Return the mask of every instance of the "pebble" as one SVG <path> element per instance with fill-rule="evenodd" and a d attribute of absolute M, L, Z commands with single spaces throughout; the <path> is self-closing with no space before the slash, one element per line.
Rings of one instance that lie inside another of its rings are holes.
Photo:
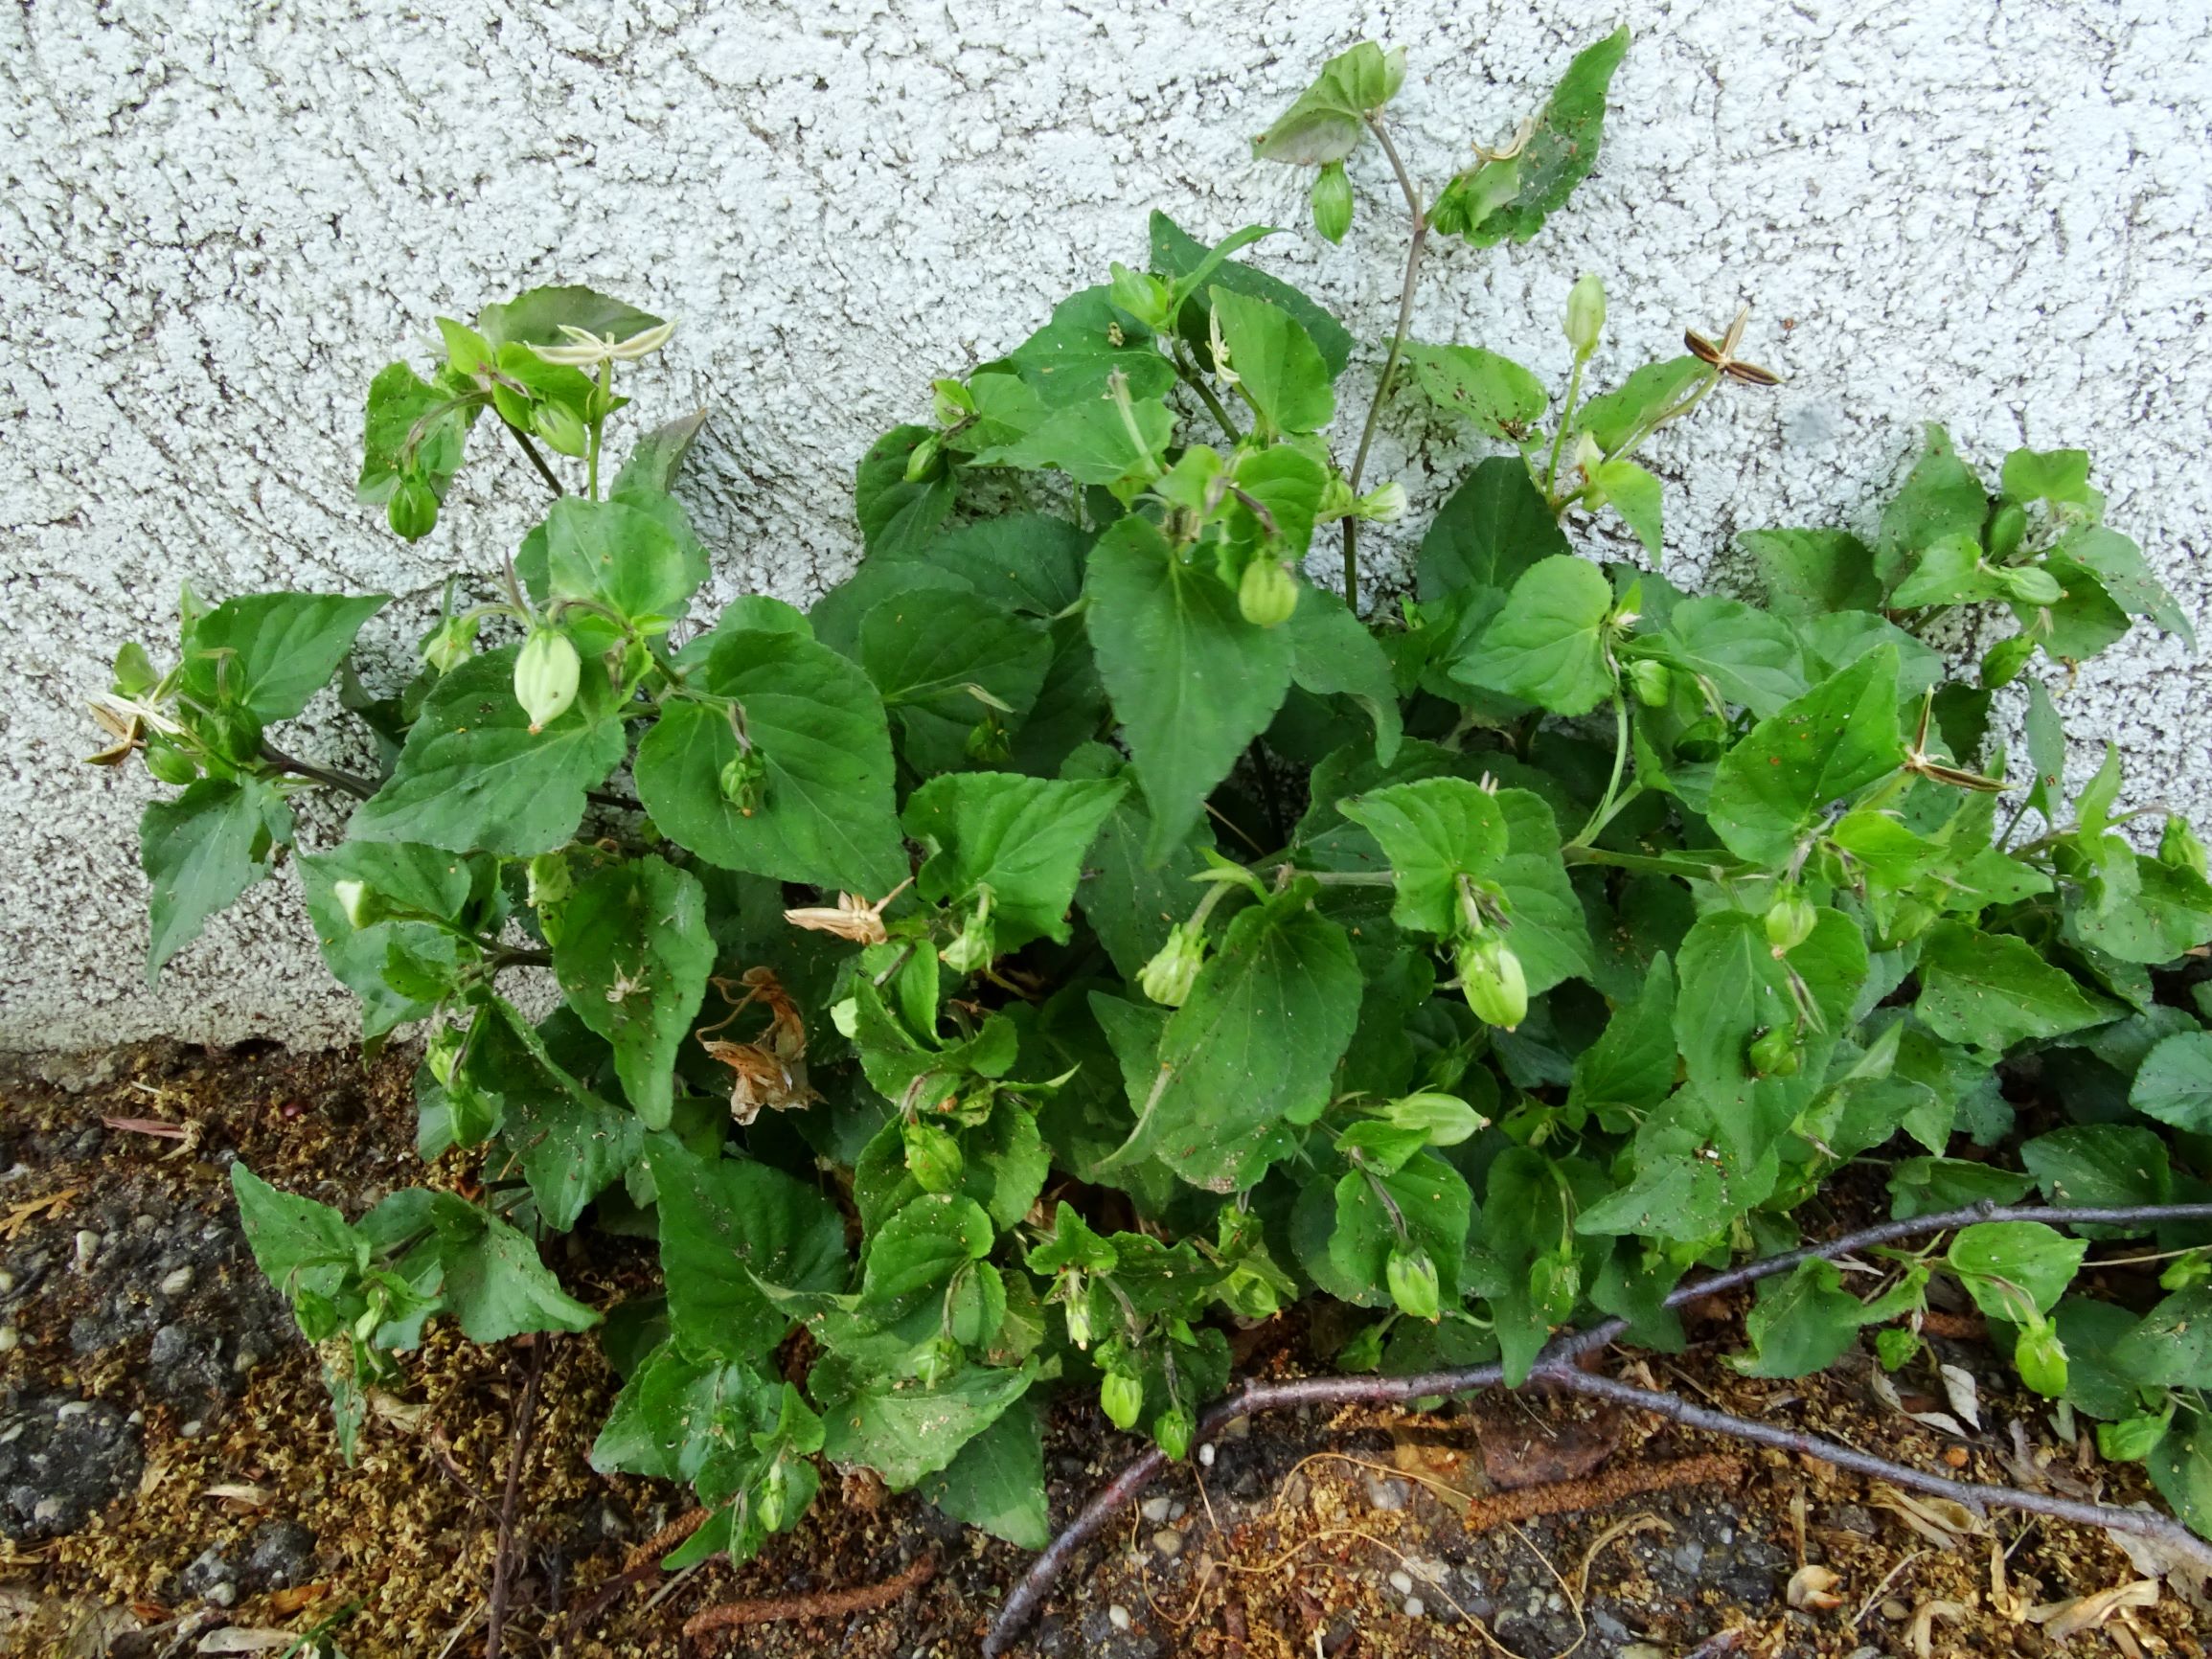
<path fill-rule="evenodd" d="M 1389 1575 L 1389 1584 L 1402 1596 L 1409 1595 L 1414 1590 L 1414 1582 L 1410 1573 L 1401 1569 L 1392 1571 Z"/>
<path fill-rule="evenodd" d="M 1156 1526 L 1169 1518 L 1172 1500 L 1166 1496 L 1158 1496 L 1145 1501 L 1140 1508 L 1140 1513 L 1145 1521 Z"/>
<path fill-rule="evenodd" d="M 1216 1459 L 1216 1447 L 1211 1442 L 1200 1445 L 1197 1452 L 1198 1461 L 1201 1466 L 1210 1468 L 1214 1466 Z"/>
<path fill-rule="evenodd" d="M 1154 1548 L 1161 1556 L 1172 1559 L 1179 1555 L 1183 1547 L 1182 1535 L 1171 1530 L 1163 1529 L 1153 1534 L 1152 1543 Z"/>
<path fill-rule="evenodd" d="M 15 1274 L 11 1271 L 5 1269 L 0 1269 L 0 1294 L 6 1294 L 13 1291 L 17 1282 Z"/>
<path fill-rule="evenodd" d="M 1556 1614 L 1564 1610 L 1566 1605 L 1565 1598 L 1560 1593 L 1555 1591 L 1547 1595 L 1544 1601 L 1545 1611 Z"/>
<path fill-rule="evenodd" d="M 11 1352 L 18 1347 L 21 1339 L 19 1330 L 11 1326 L 0 1327 L 0 1352 Z"/>
<path fill-rule="evenodd" d="M 205 1599 L 218 1607 L 228 1608 L 237 1602 L 239 1593 L 236 1585 L 227 1581 L 212 1585 L 205 1594 Z"/>
<path fill-rule="evenodd" d="M 78 1271 L 84 1272 L 88 1270 L 100 1247 L 100 1234 L 85 1228 L 75 1235 L 75 1261 Z"/>
<path fill-rule="evenodd" d="M 1403 1611 L 1408 1618 L 1421 1620 L 1425 1614 L 1426 1610 L 1425 1602 L 1419 1598 L 1408 1596 L 1403 1602 Z"/>
<path fill-rule="evenodd" d="M 1245 1440 L 1251 1432 L 1249 1418 L 1238 1418 L 1230 1422 L 1221 1433 L 1224 1440 Z"/>
<path fill-rule="evenodd" d="M 50 1496 L 39 1499 L 34 1508 L 33 1518 L 35 1523 L 46 1524 L 60 1519 L 65 1510 L 64 1500 L 57 1496 Z"/>
<path fill-rule="evenodd" d="M 1108 1622 L 1115 1630 L 1127 1632 L 1130 1627 L 1132 1621 L 1129 1609 L 1122 1604 L 1116 1603 L 1109 1606 L 1107 1613 Z"/>
<path fill-rule="evenodd" d="M 1183 1502 L 1176 1500 L 1172 1502 L 1168 1517 L 1173 1520 L 1180 1520 L 1187 1514 L 1187 1507 Z"/>
<path fill-rule="evenodd" d="M 157 1218 L 150 1214 L 141 1213 L 133 1216 L 130 1224 L 132 1231 L 143 1234 L 154 1231 L 159 1224 Z"/>
<path fill-rule="evenodd" d="M 165 1296 L 175 1297 L 184 1294 L 194 1284 L 194 1270 L 191 1264 L 185 1264 L 174 1269 L 161 1281 L 160 1289 Z"/>
<path fill-rule="evenodd" d="M 77 1417 L 88 1414 L 92 1408 L 91 1402 L 87 1400 L 77 1400 L 67 1402 L 57 1408 L 56 1419 L 57 1422 L 65 1422 Z"/>
<path fill-rule="evenodd" d="M 1395 1478 L 1379 1479 L 1371 1475 L 1366 1478 L 1366 1491 L 1371 1505 L 1379 1511 L 1395 1511 L 1403 1509 L 1410 1492 L 1405 1483 Z"/>
<path fill-rule="evenodd" d="M 194 1419 L 184 1423 L 177 1432 L 180 1438 L 189 1440 L 197 1438 L 204 1430 L 204 1424 L 200 1420 Z"/>

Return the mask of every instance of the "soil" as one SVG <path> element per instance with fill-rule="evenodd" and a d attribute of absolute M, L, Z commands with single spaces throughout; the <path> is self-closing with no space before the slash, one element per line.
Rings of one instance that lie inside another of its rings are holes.
<path fill-rule="evenodd" d="M 525 1344 L 489 1352 L 436 1334 L 375 1411 L 354 1467 L 340 1461 L 312 1355 L 252 1262 L 228 1194 L 230 1162 L 355 1214 L 397 1184 L 463 1178 L 458 1166 L 424 1170 L 413 1154 L 412 1057 L 148 1045 L 76 1064 L 0 1068 L 0 1653 L 141 1656 L 253 1651 L 320 1628 L 352 1659 L 482 1655 L 500 1509 L 527 1362 Z M 1907 1514 L 1854 1476 L 1562 1398 L 1515 1396 L 1413 1414 L 1361 1408 L 1265 1419 L 1170 1474 L 1077 1562 L 1027 1640 L 1046 1659 L 1165 1659 L 1166 1655 L 1412 1659 L 1488 1652 L 1523 1659 L 1668 1659 L 1680 1654 L 1872 1655 L 2205 1652 L 2179 1585 L 2060 1648 L 2026 1611 L 2127 1584 L 2143 1570 L 2108 1535 L 2011 1515 Z M 611 1584 L 643 1541 L 685 1511 L 674 1488 L 591 1472 L 584 1455 L 616 1384 L 587 1336 L 549 1342 L 522 1486 L 506 1648 L 511 1655 L 968 1656 L 1030 1557 L 864 1478 L 829 1479 L 813 1515 L 753 1562 Z M 1643 1358 L 1654 1383 L 1926 1467 L 2133 1502 L 2146 1495 L 2133 1468 L 2106 1468 L 2008 1383 L 1967 1320 L 1937 1350 L 1975 1380 L 1979 1427 L 1929 1428 L 1879 1400 L 1862 1367 L 1785 1384 L 1741 1378 L 1716 1357 L 1740 1343 L 1739 1307 L 1706 1305 L 1686 1356 Z M 866 1587 L 891 1579 L 926 1552 L 940 1566 L 926 1584 L 874 1611 L 749 1625 L 686 1643 L 683 1622 L 718 1602 Z M 1073 1398 L 1056 1410 L 1045 1447 L 1055 1522 L 1063 1521 L 1138 1449 Z M 651 1260 L 635 1241 L 594 1239 L 553 1257 L 570 1291 L 602 1306 L 650 1284 Z M 1258 1335 L 1251 1364 L 1286 1374 L 1319 1364 L 1291 1328 Z M 1806 1562 L 1833 1572 L 1832 1605 L 1791 1606 L 1789 1587 Z M 1898 1379 L 1914 1410 L 1953 1410 L 1925 1368 Z"/>

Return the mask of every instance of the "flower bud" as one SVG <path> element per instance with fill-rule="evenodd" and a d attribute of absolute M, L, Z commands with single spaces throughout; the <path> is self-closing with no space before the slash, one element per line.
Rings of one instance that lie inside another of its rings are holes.
<path fill-rule="evenodd" d="M 1980 666 L 1980 683 L 1985 690 L 1994 690 L 2011 683 L 2022 671 L 2036 648 L 2036 641 L 2028 634 L 2018 634 L 1996 642 L 1985 654 Z"/>
<path fill-rule="evenodd" d="M 581 676 L 581 660 L 574 645 L 563 634 L 550 627 L 538 626 L 532 631 L 516 659 L 513 679 L 515 696 L 531 719 L 530 729 L 535 735 L 566 712 L 578 693 Z"/>
<path fill-rule="evenodd" d="M 2138 1462 L 2148 1457 L 2165 1438 L 2170 1423 L 2170 1413 L 2138 1415 L 2111 1422 L 2101 1422 L 2096 1425 L 2097 1447 L 2101 1457 L 2109 1462 Z"/>
<path fill-rule="evenodd" d="M 780 1458 L 770 1466 L 757 1494 L 756 1512 L 764 1529 L 770 1533 L 781 1531 L 788 1516 L 789 1489 L 784 1461 Z"/>
<path fill-rule="evenodd" d="M 1800 1069 L 1802 1058 L 1796 1031 L 1791 1027 L 1776 1026 L 1767 1029 L 1755 1037 L 1749 1045 L 1748 1057 L 1750 1068 L 1755 1076 L 1787 1078 L 1795 1076 Z"/>
<path fill-rule="evenodd" d="M 902 1123 L 901 1135 L 907 1170 L 926 1193 L 943 1194 L 958 1191 L 965 1170 L 965 1158 L 958 1139 L 948 1130 L 938 1125 L 923 1122 Z"/>
<path fill-rule="evenodd" d="M 417 478 L 403 478 L 395 489 L 387 504 L 387 521 L 392 531 L 410 541 L 419 540 L 435 527 L 440 504 L 436 492 L 428 483 Z"/>
<path fill-rule="evenodd" d="M 588 433 L 581 416 L 564 404 L 550 399 L 534 404 L 532 412 L 532 428 L 557 452 L 573 457 L 583 457 L 588 446 Z"/>
<path fill-rule="evenodd" d="M 1528 993 L 1524 969 L 1516 954 L 1496 934 L 1487 933 L 1461 942 L 1456 951 L 1456 966 L 1468 1005 L 1484 1023 L 1512 1031 L 1527 1016 Z"/>
<path fill-rule="evenodd" d="M 2057 602 L 2064 597 L 2064 590 L 2057 579 L 2041 565 L 2000 567 L 1995 573 L 2000 583 L 2014 600 L 2023 604 L 2045 605 Z"/>
<path fill-rule="evenodd" d="M 1635 698 L 1646 707 L 1658 708 L 1666 706 L 1670 699 L 1673 687 L 1672 671 L 1667 664 L 1651 658 L 1635 658 L 1627 663 L 1627 671 Z"/>
<path fill-rule="evenodd" d="M 935 420 L 942 427 L 951 427 L 974 412 L 973 396 L 968 387 L 958 380 L 942 378 L 932 382 L 932 410 Z"/>
<path fill-rule="evenodd" d="M 2006 502 L 1999 506 L 1990 521 L 1985 539 L 1988 555 L 1993 559 L 2000 561 L 2010 558 L 2020 547 L 2024 538 L 2027 523 L 2025 511 L 2018 502 Z"/>
<path fill-rule="evenodd" d="M 526 903 L 535 908 L 559 904 L 567 898 L 574 890 L 573 876 L 564 852 L 554 851 L 532 855 L 526 867 Z"/>
<path fill-rule="evenodd" d="M 2184 818 L 2170 814 L 2166 819 L 2158 845 L 2158 860 L 2171 868 L 2187 870 L 2203 878 L 2207 873 L 2206 850 Z"/>
<path fill-rule="evenodd" d="M 1102 1408 L 1117 1429 L 1127 1430 L 1133 1427 L 1141 1417 L 1145 1391 L 1139 1378 L 1119 1373 L 1108 1373 L 1101 1381 L 1100 1399 Z"/>
<path fill-rule="evenodd" d="M 158 783 L 180 786 L 190 784 L 198 778 L 198 766 L 189 756 L 171 744 L 157 739 L 148 742 L 143 753 L 148 771 Z"/>
<path fill-rule="evenodd" d="M 1418 1246 L 1402 1244 L 1391 1251 L 1386 1267 L 1387 1285 L 1393 1301 L 1406 1316 L 1434 1323 L 1440 1319 L 1440 1284 L 1438 1271 L 1427 1252 Z"/>
<path fill-rule="evenodd" d="M 1490 1121 L 1454 1095 L 1425 1090 L 1394 1100 L 1381 1108 L 1381 1116 L 1395 1127 L 1423 1132 L 1431 1147 L 1458 1145 L 1487 1125 Z"/>
<path fill-rule="evenodd" d="M 903 472 L 904 482 L 917 484 L 926 477 L 936 465 L 941 447 L 940 438 L 934 433 L 923 438 L 910 452 Z"/>
<path fill-rule="evenodd" d="M 1180 1007 L 1189 996 L 1204 959 L 1204 938 L 1202 929 L 1184 922 L 1172 926 L 1168 940 L 1142 969 L 1138 986 L 1149 999 L 1164 1007 Z"/>
<path fill-rule="evenodd" d="M 1595 273 L 1584 273 L 1570 290 L 1562 326 L 1566 337 L 1578 356 L 1586 357 L 1592 353 L 1600 341 L 1606 318 L 1606 296 L 1601 279 Z"/>
<path fill-rule="evenodd" d="M 1334 521 L 1351 515 L 1357 511 L 1357 500 L 1343 474 L 1331 470 L 1316 508 L 1316 522 Z"/>
<path fill-rule="evenodd" d="M 724 799 L 743 816 L 751 817 L 760 805 L 766 781 L 765 761 L 757 748 L 743 748 L 723 765 L 719 774 L 719 786 Z"/>
<path fill-rule="evenodd" d="M 477 618 L 456 616 L 445 619 L 424 638 L 421 648 L 422 657 L 426 666 L 440 675 L 449 673 L 467 660 L 471 653 L 479 624 Z"/>
<path fill-rule="evenodd" d="M 970 729 L 964 742 L 964 752 L 969 760 L 989 765 L 1005 761 L 1011 755 L 1011 743 L 1007 729 L 995 711 L 991 711 Z"/>
<path fill-rule="evenodd" d="M 1405 514 L 1407 504 L 1406 492 L 1402 483 L 1392 480 L 1357 500 L 1356 514 L 1365 520 L 1380 523 L 1395 522 Z"/>
<path fill-rule="evenodd" d="M 430 1037 L 425 1050 L 425 1062 L 433 1078 L 441 1087 L 449 1086 L 463 1047 L 463 1035 L 457 1029 L 448 1026 L 440 1029 Z"/>
<path fill-rule="evenodd" d="M 2040 1317 L 2020 1330 L 2013 1358 L 2021 1379 L 2031 1390 L 2047 1398 L 2064 1396 L 2068 1381 L 2068 1366 L 2066 1351 L 2053 1324 Z"/>
<path fill-rule="evenodd" d="M 1262 556 L 1246 566 L 1239 584 L 1240 612 L 1247 623 L 1263 628 L 1274 628 L 1289 620 L 1298 602 L 1299 595 L 1296 580 L 1280 560 Z"/>
<path fill-rule="evenodd" d="M 1341 159 L 1326 163 L 1319 169 L 1310 193 L 1314 225 L 1318 234 L 1333 244 L 1340 243 L 1350 228 L 1354 211 L 1354 194 Z"/>
<path fill-rule="evenodd" d="M 1188 1454 L 1196 1426 L 1195 1418 L 1186 1408 L 1175 1406 L 1156 1417 L 1152 1425 L 1152 1438 L 1162 1452 L 1171 1460 L 1179 1461 Z"/>
<path fill-rule="evenodd" d="M 940 960 L 957 974 L 970 974 L 986 968 L 996 955 L 992 925 L 987 919 L 979 917 L 969 921 L 952 941 L 939 952 Z"/>
<path fill-rule="evenodd" d="M 1783 956 L 1806 941 L 1813 932 L 1818 920 L 1816 910 L 1800 889 L 1792 885 L 1783 890 L 1767 910 L 1764 920 L 1765 932 L 1775 957 Z"/>
<path fill-rule="evenodd" d="M 356 879 L 344 879 L 331 883 L 331 896 L 353 927 L 359 929 L 368 927 L 381 919 L 382 909 L 374 891 L 364 882 Z"/>
<path fill-rule="evenodd" d="M 1080 1350 L 1087 1349 L 1095 1334 L 1095 1323 L 1090 1304 L 1088 1285 L 1082 1276 L 1070 1274 L 1066 1280 L 1069 1289 L 1062 1307 L 1069 1340 Z"/>

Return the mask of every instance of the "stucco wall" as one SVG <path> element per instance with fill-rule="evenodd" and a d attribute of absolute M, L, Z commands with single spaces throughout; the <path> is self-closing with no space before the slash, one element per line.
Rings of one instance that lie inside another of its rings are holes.
<path fill-rule="evenodd" d="M 1534 106 L 1573 48 L 1622 19 L 1617 5 L 1412 0 L 1356 8 L 1254 0 L 642 4 L 31 0 L 0 11 L 0 1046 L 76 1047 L 133 1036 L 343 1038 L 353 1012 L 324 979 L 288 882 L 262 888 L 148 990 L 134 825 L 148 784 L 76 764 L 96 743 L 80 706 L 119 641 L 168 637 L 180 580 L 212 597 L 277 585 L 394 590 L 419 614 L 451 562 L 486 570 L 520 520 L 464 510 L 411 550 L 351 502 L 361 391 L 376 367 L 456 314 L 535 281 L 588 281 L 683 322 L 675 347 L 638 390 L 669 413 L 707 400 L 716 410 L 689 492 L 726 593 L 756 587 L 803 602 L 851 565 L 850 467 L 874 433 L 924 406 L 926 380 L 1015 342 L 1060 295 L 1138 252 L 1152 204 L 1207 235 L 1258 219 L 1303 226 L 1302 176 L 1248 161 L 1244 145 L 1331 52 L 1369 33 L 1407 48 L 1413 68 L 1396 114 L 1411 165 L 1437 181 Z M 1755 300 L 1751 354 L 1790 376 L 1780 394 L 1734 396 L 1665 444 L 1671 571 L 1694 579 L 1741 527 L 1867 520 L 1923 418 L 1948 420 L 1965 450 L 1992 462 L 2016 442 L 2089 446 L 2112 508 L 2193 615 L 2207 616 L 2207 291 L 2212 63 L 2203 0 L 1636 1 L 1604 160 L 1573 208 L 1528 247 L 1439 256 L 1418 309 L 1419 334 L 1494 344 L 1558 371 L 1557 307 L 1577 270 L 1607 274 L 1615 326 L 1599 369 L 1620 371 Z M 2069 693 L 2077 729 L 2117 735 L 2150 785 L 2200 810 L 2212 806 L 2212 682 L 2174 641 L 2147 633 Z M 1261 254 L 1376 336 L 1388 325 L 1399 242 L 1366 221 L 1343 250 L 1284 236 Z M 1372 469 L 1428 499 L 1465 457 L 1383 443 Z M 1355 163 L 1363 214 L 1389 201 L 1373 156 Z M 532 501 L 529 478 L 506 461 L 472 477 Z"/>

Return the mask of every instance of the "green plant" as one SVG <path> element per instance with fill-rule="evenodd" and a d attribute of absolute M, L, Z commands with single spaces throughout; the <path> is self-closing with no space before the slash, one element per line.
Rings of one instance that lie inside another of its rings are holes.
<path fill-rule="evenodd" d="M 2197 1211 L 2212 1111 L 2212 1011 L 2198 966 L 2212 926 L 2202 847 L 2178 818 L 2143 852 L 2115 756 L 2071 799 L 2045 664 L 2067 675 L 2143 618 L 2189 632 L 2133 544 L 2108 527 L 2082 451 L 2014 451 L 1994 491 L 1935 428 L 1868 543 L 1829 528 L 1746 534 L 1757 598 L 1683 594 L 1657 569 L 1576 553 L 1607 509 L 1658 560 L 1662 488 L 1637 458 L 1717 391 L 1775 381 L 1741 355 L 1745 319 L 1585 398 L 1606 307 L 1594 277 L 1564 298 L 1573 366 L 1562 397 L 1494 351 L 1407 337 L 1427 243 L 1528 239 L 1592 168 L 1624 31 L 1578 56 L 1541 112 L 1425 204 L 1385 123 L 1402 66 L 1371 44 L 1339 56 L 1255 148 L 1315 171 L 1315 226 L 1339 239 L 1356 209 L 1347 166 L 1372 139 L 1408 209 L 1404 299 L 1348 466 L 1329 436 L 1355 337 L 1308 297 L 1236 257 L 1264 228 L 1206 246 L 1156 214 L 1142 268 L 1118 265 L 1005 356 L 936 386 L 932 420 L 887 432 L 857 467 L 862 564 L 807 613 L 762 596 L 692 616 L 710 560 L 672 487 L 701 417 L 648 430 L 604 478 L 617 375 L 668 341 L 672 325 L 582 288 L 538 289 L 443 330 L 447 357 L 428 379 L 396 363 L 370 388 L 360 497 L 421 538 L 485 427 L 511 437 L 557 499 L 493 580 L 452 583 L 407 685 L 376 695 L 347 661 L 384 599 L 277 593 L 185 605 L 173 667 L 126 647 L 100 710 L 115 745 L 183 792 L 145 813 L 153 970 L 292 850 L 295 791 L 359 796 L 341 842 L 296 857 L 325 960 L 363 1000 L 365 1041 L 428 1021 L 419 1082 L 422 1155 L 457 1154 L 482 1192 L 401 1191 L 356 1221 L 236 1172 L 253 1248 L 319 1346 L 349 1448 L 372 1379 L 441 1312 L 475 1340 L 597 1326 L 627 1383 L 593 1454 L 602 1466 L 691 1482 L 714 1517 L 677 1555 L 751 1551 L 807 1508 L 826 1455 L 1029 1546 L 1046 1540 L 1038 1407 L 1048 1384 L 1077 1385 L 1177 1457 L 1231 1372 L 1221 1319 L 1259 1319 L 1315 1294 L 1368 1311 L 1339 1363 L 1395 1375 L 1488 1364 L 1517 1384 L 1567 1327 L 1678 1346 L 1671 1302 L 1692 1270 L 1794 1244 L 1799 1212 L 1847 1168 L 1881 1170 L 1900 1218 L 2026 1195 L 2105 1208 L 2167 1252 L 2166 1299 L 2143 1317 L 2069 1291 L 2087 1246 L 2030 1217 L 1889 1235 L 1870 1287 L 1815 1255 L 1765 1281 L 1738 1364 L 1764 1376 L 1822 1368 L 1869 1329 L 1889 1368 L 1925 1363 L 1917 1319 L 1938 1276 L 1975 1299 L 2033 1388 L 2096 1422 L 2107 1456 L 2140 1458 L 2187 1520 L 2212 1531 L 2212 1252 Z M 1362 623 L 1357 526 L 1402 514 L 1406 492 L 1362 476 L 1382 420 L 1466 425 L 1495 442 L 1426 527 L 1407 593 Z M 586 1217 L 657 1238 L 666 1296 L 595 1311 L 563 1292 L 536 1245 Z M 373 777 L 290 757 L 265 735 L 331 683 L 377 744 Z M 1923 635 L 1944 617 L 1982 631 L 2014 619 L 1966 680 Z M 1991 734 L 2024 698 L 2028 782 L 1999 824 L 2010 769 Z M 550 968 L 561 1006 L 535 1024 L 508 995 L 509 975 Z M 1338 526 L 1344 597 L 1305 580 L 1314 537 Z"/>

